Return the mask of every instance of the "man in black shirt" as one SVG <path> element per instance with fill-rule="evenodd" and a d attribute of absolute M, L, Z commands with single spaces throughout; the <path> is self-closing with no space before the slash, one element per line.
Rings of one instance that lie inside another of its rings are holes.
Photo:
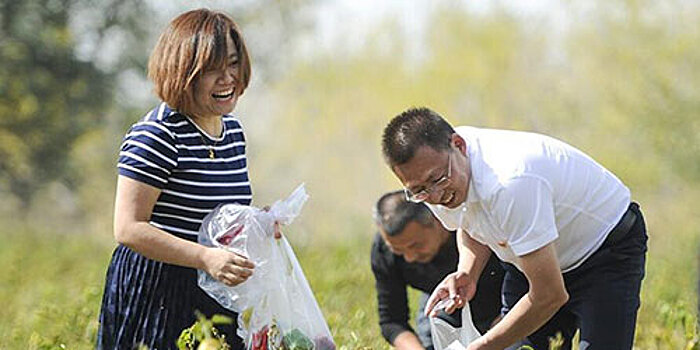
<path fill-rule="evenodd" d="M 380 328 L 384 338 L 397 349 L 432 349 L 429 320 L 423 315 L 423 309 L 430 293 L 446 275 L 456 270 L 459 255 L 457 249 L 454 233 L 445 229 L 424 204 L 406 201 L 403 191 L 394 191 L 381 196 L 375 208 L 375 219 L 379 232 L 375 237 L 371 253 L 371 263 L 376 282 Z M 479 331 L 484 333 L 499 316 L 501 287 L 504 273 L 499 261 L 492 255 L 479 280 L 476 295 L 470 302 L 472 320 Z M 417 332 L 414 332 L 409 323 L 409 312 L 406 287 L 410 286 L 422 292 L 417 318 Z M 452 322 L 461 323 L 461 315 L 458 309 L 451 315 L 443 315 L 443 317 L 452 318 Z"/>

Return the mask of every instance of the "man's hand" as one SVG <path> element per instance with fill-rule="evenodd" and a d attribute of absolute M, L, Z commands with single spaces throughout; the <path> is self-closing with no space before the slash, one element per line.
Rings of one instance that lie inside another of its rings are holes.
<path fill-rule="evenodd" d="M 446 313 L 453 313 L 455 309 L 463 307 L 468 301 L 472 299 L 476 291 L 477 281 L 467 273 L 462 271 L 457 271 L 446 276 L 434 290 L 427 302 L 425 310 L 425 314 L 429 316 L 436 316 L 438 310 L 434 307 L 443 300 L 447 300 L 444 309 Z"/>

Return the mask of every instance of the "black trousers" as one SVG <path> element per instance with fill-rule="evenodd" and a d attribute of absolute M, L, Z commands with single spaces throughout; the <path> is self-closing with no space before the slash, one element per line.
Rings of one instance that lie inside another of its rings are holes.
<path fill-rule="evenodd" d="M 609 237 L 601 247 L 579 267 L 563 275 L 565 286 L 570 297 L 569 301 L 543 326 L 525 339 L 511 348 L 516 349 L 523 345 L 529 345 L 538 350 L 549 350 L 549 340 L 561 332 L 564 342 L 562 349 L 570 349 L 575 330 L 580 329 L 580 350 L 604 349 L 609 350 L 626 350 L 632 348 L 634 337 L 637 313 L 640 303 L 640 288 L 645 272 L 645 263 L 647 247 L 647 236 L 645 222 L 637 204 L 633 202 L 629 208 L 636 216 L 636 220 L 630 229 L 613 239 Z M 529 289 L 527 279 L 514 265 L 504 264 L 506 270 L 502 294 L 503 312 L 507 313 Z"/>

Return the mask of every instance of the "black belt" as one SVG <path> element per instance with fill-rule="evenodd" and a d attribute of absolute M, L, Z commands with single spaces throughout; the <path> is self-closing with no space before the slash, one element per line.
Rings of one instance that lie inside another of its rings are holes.
<path fill-rule="evenodd" d="M 635 223 L 637 218 L 636 208 L 638 208 L 638 204 L 633 202 L 630 205 L 627 210 L 619 221 L 616 225 L 608 235 L 605 241 L 604 245 L 611 245 L 616 243 L 623 239 L 631 229 Z"/>

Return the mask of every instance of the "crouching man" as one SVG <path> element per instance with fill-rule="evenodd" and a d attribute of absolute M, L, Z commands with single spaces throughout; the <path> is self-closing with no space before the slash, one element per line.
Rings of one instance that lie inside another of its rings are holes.
<path fill-rule="evenodd" d="M 376 282 L 380 328 L 384 338 L 397 349 L 432 349 L 429 321 L 423 311 L 428 296 L 444 277 L 456 269 L 459 256 L 454 232 L 446 230 L 433 215 L 425 204 L 408 202 L 403 191 L 386 193 L 378 201 L 375 208 L 375 220 L 379 231 L 375 237 L 371 253 L 371 263 Z M 479 330 L 484 334 L 499 316 L 501 303 L 500 298 L 503 271 L 498 258 L 491 257 L 484 269 L 479 282 L 479 289 L 470 303 L 472 319 Z M 414 331 L 409 324 L 409 311 L 407 293 L 407 285 L 422 292 L 416 319 L 417 329 Z M 441 314 L 452 324 L 461 322 L 461 314 L 459 310 L 451 315 Z"/>

